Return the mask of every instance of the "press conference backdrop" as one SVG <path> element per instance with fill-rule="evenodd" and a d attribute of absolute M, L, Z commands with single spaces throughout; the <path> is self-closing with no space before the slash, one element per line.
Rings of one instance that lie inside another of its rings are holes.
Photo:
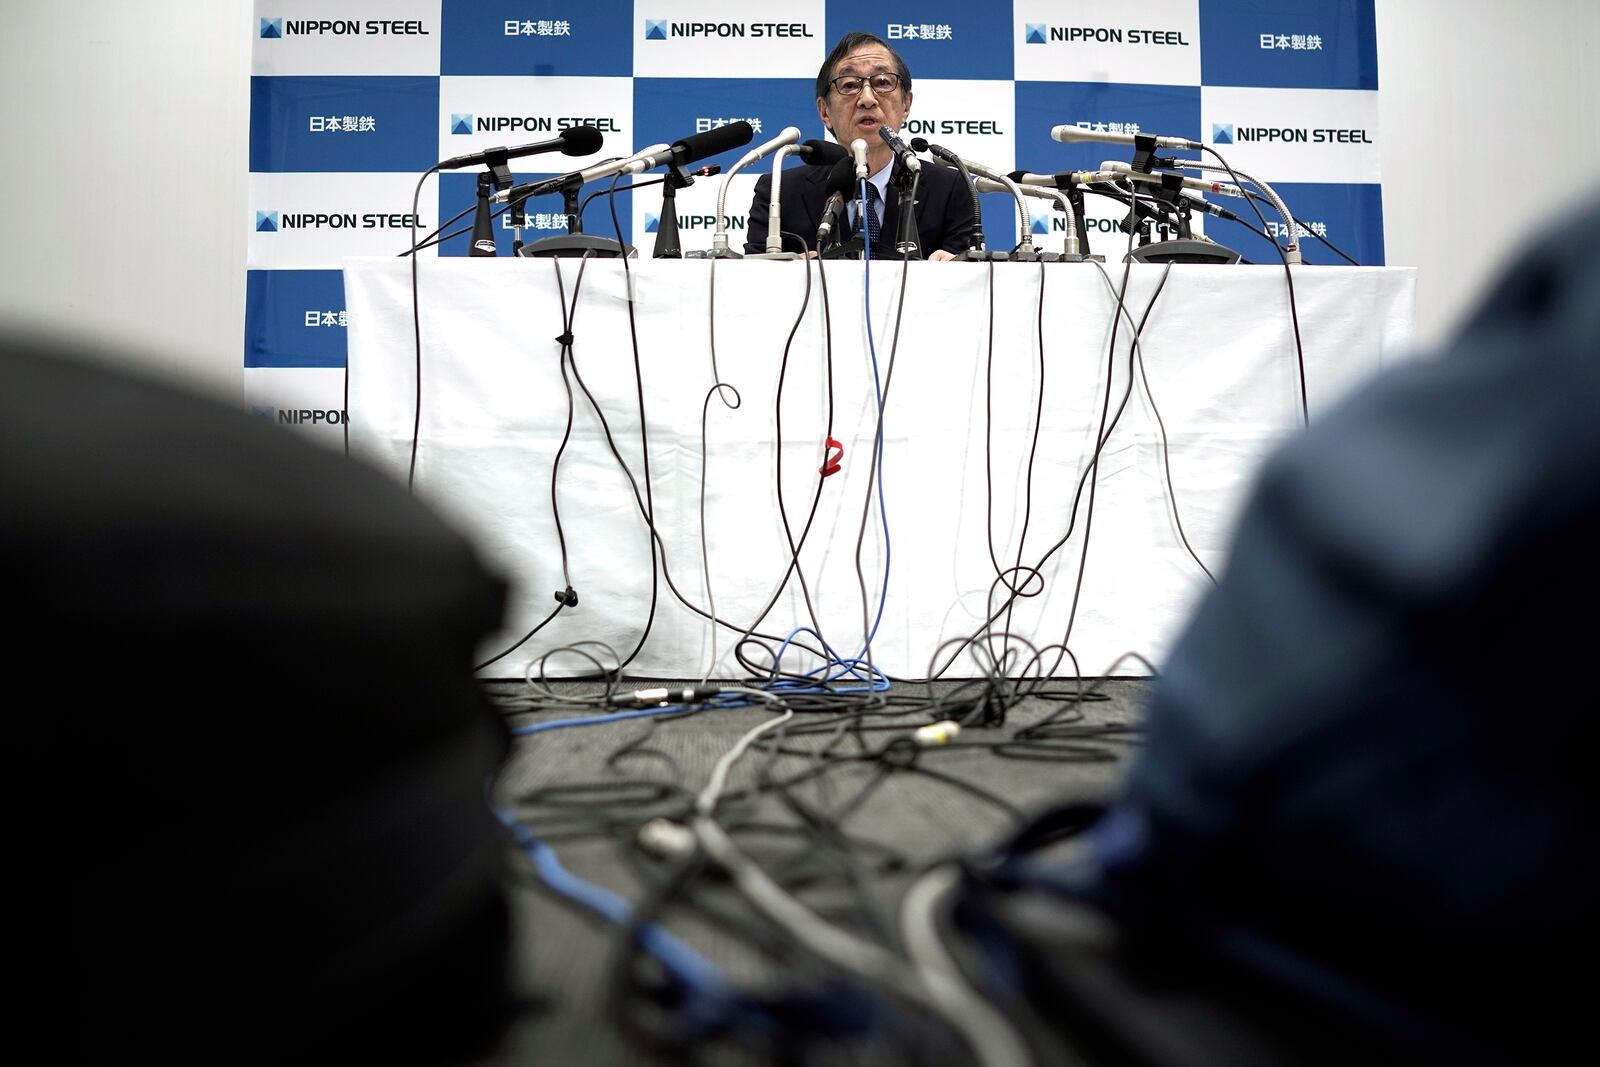
<path fill-rule="evenodd" d="M 344 256 L 396 254 L 408 246 L 412 221 L 424 233 L 475 204 L 475 172 L 445 172 L 417 182 L 436 161 L 480 150 L 553 138 L 569 126 L 589 124 L 603 131 L 603 146 L 591 156 L 538 155 L 513 163 L 518 182 L 561 173 L 740 119 L 752 123 L 757 143 L 794 124 L 808 137 L 824 135 L 814 104 L 814 76 L 833 41 L 852 29 L 876 33 L 902 53 L 913 73 L 912 104 L 903 130 L 1005 171 L 1078 169 L 1129 156 L 1126 147 L 1053 142 L 1050 127 L 1067 122 L 1102 132 L 1175 134 L 1213 144 L 1235 167 L 1272 183 L 1298 218 L 1367 266 L 1384 263 L 1374 0 L 1149 0 L 1123 5 L 1017 0 L 977 4 L 947 0 L 865 5 L 837 0 L 557 0 L 256 0 L 251 95 L 245 362 L 246 395 L 255 413 L 331 436 L 339 432 L 347 321 L 340 268 Z M 985 197 L 983 224 L 993 247 L 1028 226 L 1039 244 L 1050 247 L 1065 231 L 1039 201 L 1026 221 L 1005 198 Z M 684 249 L 708 249 L 716 224 L 717 176 L 678 193 L 676 214 Z M 615 226 L 646 257 L 652 252 L 661 214 L 660 185 L 615 197 Z M 1265 240 L 1230 222 L 1208 218 L 1203 231 L 1255 261 L 1277 261 Z M 740 248 L 759 163 L 732 179 L 726 201 L 732 245 Z M 1090 243 L 1115 258 L 1121 212 L 1108 201 L 1090 197 Z M 559 196 L 529 201 L 525 243 L 566 230 Z M 614 234 L 612 205 L 599 196 L 583 216 L 586 232 Z M 1301 243 L 1310 264 L 1336 261 L 1314 238 Z M 466 255 L 465 233 L 422 255 Z M 501 255 L 511 255 L 513 234 L 504 215 L 495 227 Z M 1281 223 L 1268 211 L 1268 231 L 1281 234 Z"/>

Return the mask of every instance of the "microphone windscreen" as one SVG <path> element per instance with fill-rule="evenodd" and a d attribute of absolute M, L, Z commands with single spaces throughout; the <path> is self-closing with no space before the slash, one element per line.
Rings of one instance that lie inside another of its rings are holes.
<path fill-rule="evenodd" d="M 673 144 L 674 149 L 680 150 L 681 156 L 678 160 L 679 164 L 693 162 L 748 144 L 753 138 L 753 129 L 748 122 L 738 121 L 681 139 Z"/>
<path fill-rule="evenodd" d="M 923 152 L 928 151 L 930 146 L 928 141 L 924 138 L 920 137 L 915 137 L 910 142 L 910 147 L 917 152 Z"/>
<path fill-rule="evenodd" d="M 571 156 L 586 156 L 599 152 L 603 143 L 603 136 L 600 130 L 593 126 L 584 125 L 566 129 L 559 135 L 563 143 L 562 153 Z"/>
<path fill-rule="evenodd" d="M 854 187 L 855 179 L 855 170 L 853 161 L 850 157 L 846 156 L 835 163 L 828 177 L 826 189 L 826 193 L 830 196 L 834 193 L 849 194 Z"/>
<path fill-rule="evenodd" d="M 842 146 L 834 142 L 818 139 L 813 139 L 804 142 L 801 147 L 808 150 L 807 157 L 810 162 L 817 165 L 830 165 L 835 164 L 840 160 L 849 159 L 849 151 Z"/>

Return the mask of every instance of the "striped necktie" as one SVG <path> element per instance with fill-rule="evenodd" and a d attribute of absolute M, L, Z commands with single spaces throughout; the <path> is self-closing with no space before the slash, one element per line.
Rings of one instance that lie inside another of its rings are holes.
<path fill-rule="evenodd" d="M 864 221 L 859 219 L 856 230 L 858 235 L 862 235 L 870 246 L 877 247 L 880 225 L 878 214 L 878 206 L 881 201 L 881 196 L 875 183 L 868 182 L 866 186 L 867 192 L 867 201 Z"/>

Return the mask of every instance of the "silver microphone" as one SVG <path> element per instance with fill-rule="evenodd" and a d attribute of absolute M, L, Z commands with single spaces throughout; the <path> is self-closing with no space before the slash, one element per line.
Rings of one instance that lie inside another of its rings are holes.
<path fill-rule="evenodd" d="M 801 132 L 796 126 L 789 126 L 782 130 L 779 135 L 747 152 L 727 173 L 731 174 L 761 159 L 782 147 L 799 143 Z"/>
<path fill-rule="evenodd" d="M 726 197 L 731 179 L 738 171 L 778 149 L 798 142 L 801 134 L 797 127 L 788 126 L 778 136 L 751 150 L 725 172 L 718 192 L 716 228 L 712 236 L 712 248 L 709 255 L 714 258 L 739 258 L 730 248 L 727 230 Z M 774 204 L 778 190 L 774 188 L 772 192 Z"/>
<path fill-rule="evenodd" d="M 1136 134 L 1101 132 L 1075 125 L 1068 124 L 1052 127 L 1051 138 L 1062 143 L 1105 143 L 1131 146 L 1136 144 Z M 1198 142 L 1184 138 L 1167 136 L 1153 136 L 1155 145 L 1162 148 L 1201 151 L 1204 147 Z"/>
<path fill-rule="evenodd" d="M 858 179 L 863 179 L 869 176 L 867 157 L 868 147 L 865 139 L 857 138 L 851 142 L 850 149 L 855 161 L 855 174 Z"/>
<path fill-rule="evenodd" d="M 670 145 L 656 144 L 642 150 L 629 157 L 600 164 L 593 167 L 558 178 L 517 186 L 510 189 L 495 192 L 490 198 L 491 203 L 503 203 L 514 198 L 520 198 L 541 191 L 553 191 L 567 180 L 574 179 L 583 184 L 620 173 L 641 160 L 670 150 Z"/>
<path fill-rule="evenodd" d="M 1246 194 L 1238 186 L 1221 182 L 1212 182 L 1175 175 L 1170 177 L 1179 178 L 1183 188 L 1233 197 L 1242 197 Z M 1102 171 L 1116 172 L 1121 178 L 1152 184 L 1163 184 L 1166 175 L 1135 171 L 1129 163 L 1120 161 L 1103 161 L 1100 166 Z"/>

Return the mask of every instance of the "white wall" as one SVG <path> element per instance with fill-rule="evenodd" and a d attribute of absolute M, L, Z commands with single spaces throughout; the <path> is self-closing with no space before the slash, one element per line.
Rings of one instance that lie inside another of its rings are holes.
<path fill-rule="evenodd" d="M 1541 225 L 1588 194 L 1600 196 L 1600 79 L 1595 60 L 1600 47 L 1600 3 L 1595 0 L 1376 0 L 1386 255 L 1388 263 L 1418 266 L 1418 341 L 1430 345 L 1446 337 L 1518 246 L 1532 237 Z"/>
<path fill-rule="evenodd" d="M 74 0 L 5 0 L 0 43 L 0 200 L 4 229 L 0 244 L 0 321 L 26 321 L 113 342 L 159 372 L 188 380 L 237 400 L 241 397 L 251 17 L 251 0 Z"/>
<path fill-rule="evenodd" d="M 132 345 L 151 367 L 239 396 L 241 379 L 251 7 L 249 0 L 7 1 L 0 53 L 1 203 L 6 230 L 0 245 L 0 319 L 24 319 Z M 1388 261 L 1419 266 L 1418 335 L 1425 344 L 1440 339 L 1532 227 L 1589 188 L 1600 188 L 1600 76 L 1591 60 L 1600 45 L 1600 3 L 1588 0 L 1376 0 Z M 1543 161 L 1557 170 L 1536 177 L 1530 167 Z"/>

